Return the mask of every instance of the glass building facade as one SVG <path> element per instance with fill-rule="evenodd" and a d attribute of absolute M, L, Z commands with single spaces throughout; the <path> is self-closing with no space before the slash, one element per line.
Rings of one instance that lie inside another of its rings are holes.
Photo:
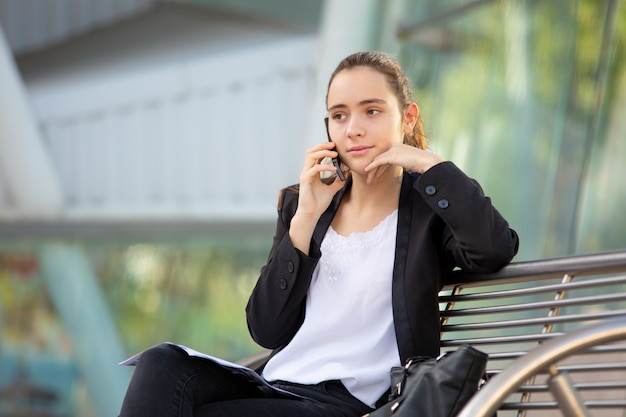
<path fill-rule="evenodd" d="M 402 44 L 401 59 L 415 83 L 417 99 L 421 104 L 433 148 L 460 165 L 480 182 L 521 235 L 521 249 L 518 259 L 532 259 L 626 248 L 626 223 L 622 209 L 626 201 L 623 168 L 626 160 L 626 72 L 624 68 L 626 47 L 626 6 L 623 1 L 570 0 L 528 1 L 504 1 L 446 2 L 447 8 L 441 9 L 442 2 L 409 2 L 407 13 L 415 18 L 398 29 Z"/>

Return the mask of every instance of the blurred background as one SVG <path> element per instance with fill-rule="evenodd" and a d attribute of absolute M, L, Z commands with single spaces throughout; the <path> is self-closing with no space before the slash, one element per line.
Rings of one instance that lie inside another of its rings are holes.
<path fill-rule="evenodd" d="M 478 181 L 522 238 L 518 261 L 626 248 L 626 168 L 626 0 L 0 0 L 0 416 L 116 416 L 131 373 L 116 363 L 156 343 L 169 339 L 226 359 L 237 360 L 259 351 L 247 334 L 243 308 L 272 242 L 278 189 L 297 181 L 305 148 L 325 139 L 322 121 L 327 77 L 341 58 L 359 49 L 382 49 L 400 60 L 412 80 L 433 150 L 450 159 Z"/>

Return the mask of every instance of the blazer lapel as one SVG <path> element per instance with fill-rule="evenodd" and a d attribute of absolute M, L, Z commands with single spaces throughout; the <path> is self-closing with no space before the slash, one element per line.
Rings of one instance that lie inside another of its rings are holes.
<path fill-rule="evenodd" d="M 408 174 L 404 174 L 400 195 L 398 210 L 398 218 L 396 238 L 396 246 L 393 275 L 392 288 L 392 298 L 394 321 L 400 356 L 403 363 L 414 350 L 411 334 L 408 314 L 408 310 L 406 305 L 405 282 L 405 272 L 408 253 L 408 249 L 411 226 L 412 200 L 410 196 L 415 178 Z M 408 348 L 408 351 L 402 351 Z"/>
<path fill-rule="evenodd" d="M 322 215 L 319 220 L 315 228 L 312 239 L 319 248 L 323 239 L 338 209 L 340 203 L 346 191 L 352 184 L 351 178 L 348 178 L 345 186 L 335 194 L 331 203 L 327 209 Z"/>

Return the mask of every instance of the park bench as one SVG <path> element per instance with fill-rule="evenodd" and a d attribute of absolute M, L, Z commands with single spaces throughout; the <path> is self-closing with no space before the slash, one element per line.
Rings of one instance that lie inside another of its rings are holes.
<path fill-rule="evenodd" d="M 441 343 L 442 352 L 454 350 L 463 344 L 469 344 L 489 354 L 488 381 L 458 416 L 465 417 L 490 417 L 496 409 L 499 417 L 514 416 L 571 416 L 626 417 L 626 250 L 512 263 L 496 273 L 486 274 L 473 274 L 455 271 L 439 296 L 442 325 Z M 241 362 L 251 367 L 257 367 L 267 358 L 264 353 Z"/>

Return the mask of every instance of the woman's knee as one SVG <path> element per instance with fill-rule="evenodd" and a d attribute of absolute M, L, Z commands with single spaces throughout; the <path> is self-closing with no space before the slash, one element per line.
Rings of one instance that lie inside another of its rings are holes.
<path fill-rule="evenodd" d="M 185 377 L 179 375 L 180 362 L 187 354 L 165 343 L 145 350 L 138 359 L 122 408 L 122 416 L 133 415 L 143 415 L 147 416 L 162 415 L 166 410 L 171 411 L 170 415 L 175 415 L 175 411 L 180 407 L 180 380 Z"/>
<path fill-rule="evenodd" d="M 169 368 L 179 369 L 181 363 L 188 355 L 183 351 L 176 347 L 166 343 L 162 343 L 145 350 L 141 355 L 137 363 L 137 368 L 149 368 L 155 371 L 158 370 L 165 371 Z"/>

